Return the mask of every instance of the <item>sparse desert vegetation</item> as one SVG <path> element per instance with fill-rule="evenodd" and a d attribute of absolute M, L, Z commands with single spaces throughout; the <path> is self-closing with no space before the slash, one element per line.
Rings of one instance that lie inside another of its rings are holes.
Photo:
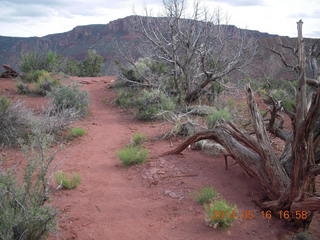
<path fill-rule="evenodd" d="M 68 133 L 68 134 L 67 138 L 72 140 L 72 139 L 84 136 L 86 132 L 85 131 L 83 128 L 71 128 Z"/>
<path fill-rule="evenodd" d="M 74 173 L 70 176 L 66 173 L 62 171 L 59 171 L 54 174 L 55 181 L 59 189 L 60 188 L 61 188 L 69 190 L 74 189 L 79 186 L 81 182 L 81 178 L 79 174 L 80 173 Z"/>
<path fill-rule="evenodd" d="M 312 24 L 303 30 L 303 20 L 297 21 L 298 36 L 284 37 L 241 28 L 230 24 L 222 9 L 213 9 L 211 4 L 178 0 L 164 0 L 158 17 L 146 8 L 145 16 L 134 15 L 108 23 L 79 26 L 66 33 L 30 38 L 0 37 L 0 62 L 5 71 L 0 74 L 0 240 L 106 239 L 235 239 L 286 240 L 319 238 L 320 181 L 320 40 L 305 36 L 316 36 L 317 31 L 310 32 Z M 266 5 L 228 2 L 242 18 L 249 6 L 259 12 Z M 84 1 L 75 1 L 77 10 L 70 4 L 62 11 L 65 19 L 81 15 Z M 15 13 L 22 9 L 20 1 L 7 5 L 4 19 L 11 14 L 15 17 L 11 24 L 15 25 L 19 18 Z M 22 7 L 37 19 L 42 4 L 26 4 Z M 92 13 L 98 11 L 94 0 L 84 7 Z M 282 18 L 299 15 L 281 7 Z M 47 4 L 46 10 L 59 17 L 61 12 L 53 10 L 55 4 Z M 112 6 L 108 4 L 99 7 L 99 14 L 103 13 L 105 6 Z M 20 27 L 12 28 L 12 32 L 25 29 Z M 1 21 L 1 26 L 10 21 Z"/>
<path fill-rule="evenodd" d="M 197 192 L 194 195 L 195 200 L 200 204 L 203 204 L 211 202 L 212 200 L 218 196 L 218 194 L 214 188 L 210 186 L 206 186 L 202 188 Z"/>

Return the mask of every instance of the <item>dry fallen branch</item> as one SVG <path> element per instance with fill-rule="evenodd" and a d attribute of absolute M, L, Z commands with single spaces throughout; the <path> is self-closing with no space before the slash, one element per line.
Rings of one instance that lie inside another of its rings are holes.
<path fill-rule="evenodd" d="M 227 122 L 210 130 L 198 133 L 190 137 L 174 149 L 164 154 L 176 154 L 180 153 L 190 145 L 198 141 L 205 139 L 213 140 L 223 146 L 228 153 L 232 155 L 237 163 L 251 176 L 259 183 L 264 190 L 266 197 L 270 200 L 262 202 L 259 202 L 259 206 L 276 211 L 287 209 L 291 211 L 302 210 L 313 212 L 320 210 L 320 198 L 315 191 L 315 175 L 320 174 L 320 169 L 319 164 L 320 160 L 316 150 L 319 143 L 320 105 L 320 87 L 313 95 L 311 101 L 307 105 L 307 99 L 306 86 L 304 42 L 302 36 L 302 21 L 298 21 L 298 54 L 299 66 L 295 69 L 298 73 L 299 79 L 296 97 L 296 108 L 295 112 L 292 116 L 293 128 L 291 132 L 284 134 L 275 124 L 278 110 L 275 104 L 271 110 L 271 120 L 267 128 L 259 111 L 251 88 L 247 86 L 247 100 L 255 132 L 255 136 L 251 136 L 238 128 L 232 122 Z M 280 157 L 276 156 L 267 132 L 267 130 L 273 132 L 286 141 L 286 145 Z M 294 219 L 299 227 L 307 227 L 312 218 L 312 214 L 309 214 L 307 219 L 300 220 Z"/>

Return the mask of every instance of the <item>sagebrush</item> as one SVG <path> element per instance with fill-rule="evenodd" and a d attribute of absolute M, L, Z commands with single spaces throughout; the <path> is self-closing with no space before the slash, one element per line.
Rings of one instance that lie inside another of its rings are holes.
<path fill-rule="evenodd" d="M 23 138 L 27 136 L 30 130 L 32 113 L 23 106 L 22 102 L 16 102 L 12 103 L 8 98 L 4 97 L 0 97 L 0 145 L 16 145 L 19 138 Z"/>
<path fill-rule="evenodd" d="M 88 94 L 86 91 L 82 91 L 77 84 L 72 84 L 71 86 L 67 86 L 65 85 L 54 88 L 49 94 L 48 96 L 51 98 L 51 102 L 53 106 L 53 111 L 57 112 L 61 112 L 65 109 L 73 109 L 77 112 L 79 117 L 81 117 L 85 116 L 88 112 L 89 99 Z"/>
<path fill-rule="evenodd" d="M 25 154 L 27 162 L 27 166 L 25 167 L 22 182 L 18 181 L 14 169 L 9 169 L 5 168 L 0 165 L 0 226 L 0 239 L 11 240 L 18 240 L 16 239 L 26 240 L 45 239 L 50 231 L 54 231 L 56 224 L 56 219 L 57 211 L 45 202 L 48 200 L 49 184 L 48 170 L 54 158 L 55 153 L 50 151 L 49 147 L 52 141 L 52 136 L 34 133 L 30 145 L 23 145 L 22 149 Z"/>

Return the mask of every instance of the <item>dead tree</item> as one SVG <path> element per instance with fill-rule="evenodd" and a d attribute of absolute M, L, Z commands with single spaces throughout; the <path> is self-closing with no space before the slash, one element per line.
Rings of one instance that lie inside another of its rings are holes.
<path fill-rule="evenodd" d="M 298 84 L 296 96 L 296 107 L 295 112 L 287 113 L 292 121 L 292 131 L 286 130 L 280 127 L 275 118 L 279 109 L 276 105 L 272 108 L 271 119 L 267 127 L 264 123 L 255 101 L 253 92 L 249 85 L 246 89 L 248 106 L 250 111 L 253 125 L 255 132 L 255 137 L 241 130 L 231 122 L 227 122 L 210 130 L 198 133 L 188 139 L 173 150 L 165 154 L 178 154 L 191 144 L 204 139 L 211 139 L 222 145 L 234 158 L 246 173 L 257 180 L 262 187 L 268 200 L 259 201 L 259 204 L 262 208 L 269 209 L 275 212 L 282 210 L 287 210 L 291 212 L 292 220 L 301 226 L 312 219 L 312 212 L 320 210 L 320 197 L 315 191 L 315 177 L 320 174 L 320 155 L 317 149 L 320 142 L 320 84 L 319 79 L 306 79 L 305 66 L 306 63 L 304 42 L 302 34 L 302 20 L 297 23 L 298 31 L 297 47 L 298 65 L 294 67 L 298 74 Z M 277 157 L 271 145 L 271 141 L 266 131 L 270 131 L 278 137 L 284 140 L 286 144 L 282 154 Z M 307 102 L 307 83 L 314 88 L 310 104 Z M 297 217 L 297 211 L 308 211 L 308 217 L 303 219 Z"/>
<path fill-rule="evenodd" d="M 14 70 L 13 68 L 8 65 L 3 65 L 3 67 L 5 70 L 6 71 L 0 74 L 0 78 L 15 78 L 19 76 L 19 73 Z"/>
<path fill-rule="evenodd" d="M 199 98 L 203 90 L 208 87 L 214 82 L 221 81 L 235 71 L 239 70 L 250 61 L 255 54 L 256 47 L 254 41 L 246 36 L 245 32 L 233 26 L 222 24 L 221 11 L 217 10 L 213 16 L 209 16 L 206 10 L 196 2 L 193 7 L 193 11 L 191 16 L 186 16 L 185 1 L 181 0 L 163 0 L 165 11 L 164 17 L 140 17 L 140 24 L 141 32 L 147 41 L 153 47 L 153 58 L 158 59 L 166 63 L 172 70 L 170 74 L 172 81 L 171 85 L 177 92 L 179 103 L 189 103 L 193 102 Z"/>

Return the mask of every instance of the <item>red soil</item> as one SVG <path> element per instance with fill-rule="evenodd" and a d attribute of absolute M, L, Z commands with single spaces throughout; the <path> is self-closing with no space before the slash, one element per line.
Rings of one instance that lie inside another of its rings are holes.
<path fill-rule="evenodd" d="M 55 160 L 59 168 L 67 172 L 79 172 L 82 179 L 81 185 L 77 189 L 66 191 L 57 191 L 52 196 L 52 205 L 60 209 L 59 226 L 57 233 L 48 238 L 52 240 L 65 239 L 102 240 L 147 240 L 151 239 L 186 240 L 210 240 L 215 239 L 220 240 L 235 239 L 239 240 L 258 239 L 264 240 L 282 239 L 288 229 L 284 222 L 276 219 L 268 220 L 259 215 L 252 220 L 237 220 L 229 230 L 221 231 L 206 226 L 202 207 L 192 199 L 192 193 L 205 185 L 211 185 L 228 201 L 237 205 L 240 212 L 248 210 L 260 211 L 252 202 L 252 197 L 258 193 L 259 189 L 255 181 L 246 175 L 238 165 L 231 167 L 227 172 L 224 168 L 224 161 L 222 157 L 213 158 L 203 153 L 186 150 L 183 155 L 160 157 L 156 157 L 170 148 L 170 141 L 148 141 L 145 145 L 151 152 L 149 161 L 142 165 L 128 168 L 121 166 L 115 152 L 126 145 L 134 132 L 140 132 L 146 134 L 150 139 L 161 134 L 161 123 L 145 123 L 136 121 L 132 115 L 116 107 L 112 102 L 115 96 L 113 91 L 104 87 L 114 79 L 110 77 L 100 77 L 98 78 L 73 78 L 84 83 L 83 88 L 89 92 L 91 102 L 90 107 L 90 115 L 85 119 L 75 123 L 74 126 L 84 128 L 87 134 L 71 143 L 58 153 Z M 33 106 L 38 106 L 39 98 L 24 97 Z M 0 80 L 0 88 L 6 83 Z"/>

